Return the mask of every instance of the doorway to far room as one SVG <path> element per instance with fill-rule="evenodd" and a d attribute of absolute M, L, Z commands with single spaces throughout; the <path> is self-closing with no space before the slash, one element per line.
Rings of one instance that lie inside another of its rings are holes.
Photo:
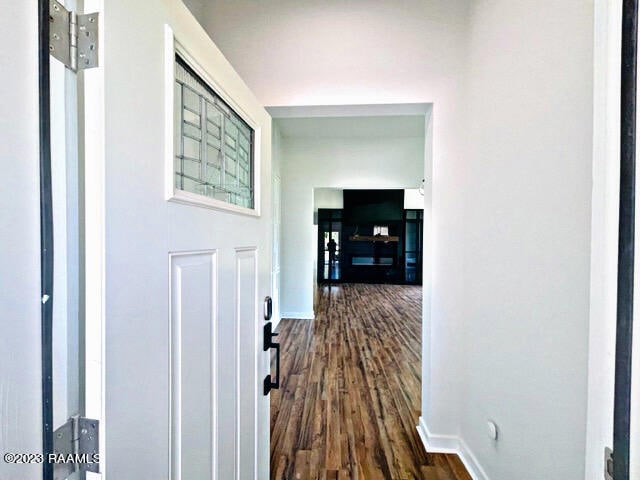
<path fill-rule="evenodd" d="M 274 173 L 281 187 L 281 230 L 273 236 L 281 241 L 278 258 L 281 283 L 279 287 L 282 318 L 278 326 L 282 377 L 281 389 L 271 392 L 271 479 L 366 479 L 417 478 L 457 480 L 470 478 L 457 455 L 427 454 L 416 428 L 421 409 L 422 372 L 423 274 L 428 262 L 422 250 L 429 233 L 428 213 L 431 191 L 431 105 L 366 106 L 278 108 L 268 109 L 274 118 Z"/>

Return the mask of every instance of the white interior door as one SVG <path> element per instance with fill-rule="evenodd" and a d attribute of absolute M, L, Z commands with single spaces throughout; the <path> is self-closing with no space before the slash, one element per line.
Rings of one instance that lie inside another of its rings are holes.
<path fill-rule="evenodd" d="M 0 451 L 4 454 L 10 452 L 40 453 L 42 448 L 41 377 L 40 223 L 38 92 L 38 6 L 36 1 L 5 4 L 8 9 L 0 18 L 1 59 L 7 73 L 3 78 L 0 93 L 0 130 L 2 134 L 0 145 L 0 159 L 3 177 L 7 180 L 0 193 L 0 269 L 0 390 Z M 33 480 L 42 478 L 42 465 L 9 463 L 0 461 L 0 478 L 10 480 Z"/>
<path fill-rule="evenodd" d="M 262 350 L 263 301 L 271 286 L 271 121 L 269 116 L 180 0 L 142 1 L 112 0 L 103 4 L 104 26 L 104 113 L 105 393 L 105 476 L 113 480 L 146 478 L 179 480 L 214 479 L 268 479 L 269 447 L 269 403 L 261 388 L 269 367 L 268 354 Z M 237 131 L 241 124 L 253 132 L 253 199 L 247 199 L 246 150 L 239 151 L 245 140 Z M 177 76 L 176 53 L 197 80 Z M 230 133 L 220 143 L 220 131 Z M 238 114 L 233 119 L 225 108 Z M 234 148 L 238 157 L 230 160 Z"/>

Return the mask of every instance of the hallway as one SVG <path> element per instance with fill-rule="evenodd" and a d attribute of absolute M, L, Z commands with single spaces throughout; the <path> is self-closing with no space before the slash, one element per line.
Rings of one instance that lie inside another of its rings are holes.
<path fill-rule="evenodd" d="M 337 479 L 384 480 L 390 479 L 461 480 L 470 478 L 457 455 L 426 454 L 416 430 L 420 410 L 421 332 L 421 286 L 345 284 L 336 287 L 319 287 L 315 321 L 283 319 L 278 328 L 282 347 L 282 387 L 271 393 L 271 480 Z"/>

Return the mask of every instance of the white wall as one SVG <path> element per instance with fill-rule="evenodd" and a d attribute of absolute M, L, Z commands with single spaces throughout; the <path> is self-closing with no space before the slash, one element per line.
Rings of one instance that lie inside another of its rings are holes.
<path fill-rule="evenodd" d="M 589 347 L 589 374 L 585 479 L 598 478 L 602 475 L 604 448 L 613 446 L 613 408 L 614 386 L 618 230 L 620 117 L 620 72 L 621 0 L 596 0 L 594 15 L 594 109 L 593 188 L 591 271 L 591 301 Z"/>
<path fill-rule="evenodd" d="M 272 148 L 273 152 L 272 171 L 273 175 L 276 176 L 281 177 L 282 173 L 281 163 L 282 153 L 282 136 L 280 131 L 274 122 L 272 130 Z"/>
<path fill-rule="evenodd" d="M 314 267 L 317 245 L 313 227 L 314 199 L 314 189 L 330 187 L 338 189 L 351 188 L 403 188 L 408 185 L 415 185 L 421 182 L 424 157 L 424 137 L 395 138 L 316 138 L 284 137 L 282 144 L 282 196 L 283 206 L 282 229 L 282 316 L 290 318 L 313 318 L 313 293 Z"/>
<path fill-rule="evenodd" d="M 314 215 L 317 214 L 318 209 L 343 209 L 343 189 L 329 188 L 314 188 Z"/>
<path fill-rule="evenodd" d="M 599 478 L 607 414 L 598 407 L 607 403 L 596 387 L 600 375 L 607 375 L 607 365 L 594 374 L 589 399 L 593 441 L 585 477 L 587 398 L 587 359 L 590 330 L 593 345 L 607 317 L 596 318 L 590 310 L 590 271 L 611 271 L 607 252 L 602 259 L 591 258 L 592 121 L 593 109 L 593 2 L 539 0 L 449 1 L 441 0 L 394 2 L 380 0 L 343 3 L 284 0 L 262 4 L 243 0 L 214 3 L 203 11 L 203 21 L 217 43 L 266 105 L 433 102 L 433 174 L 424 187 L 432 191 L 432 217 L 426 220 L 434 234 L 425 247 L 432 260 L 425 262 L 425 289 L 431 289 L 431 305 L 425 305 L 422 415 L 431 446 L 461 448 L 470 463 L 476 458 L 492 479 Z M 486 418 L 493 417 L 502 429 L 498 445 L 489 443 L 484 432 Z M 606 292 L 598 308 L 608 316 Z"/>
<path fill-rule="evenodd" d="M 16 452 L 37 453 L 42 451 L 40 297 L 40 260 L 38 110 L 38 49 L 37 0 L 5 2 L 3 14 L 0 18 L 0 64 L 4 73 L 0 93 L 0 103 L 3 107 L 0 116 L 0 157 L 5 180 L 0 197 L 0 305 L 0 452 Z M 4 480 L 36 480 L 42 478 L 42 465 L 16 465 L 0 461 L 0 477 Z"/>
<path fill-rule="evenodd" d="M 273 186 L 273 210 L 272 277 L 271 295 L 273 302 L 273 324 L 275 329 L 282 318 L 281 313 L 281 269 L 282 247 L 281 237 L 282 233 L 281 223 L 282 219 L 281 173 L 282 143 L 282 136 L 276 124 L 272 122 L 272 164 Z"/>
<path fill-rule="evenodd" d="M 490 478 L 529 480 L 559 478 L 575 480 L 584 478 L 589 318 L 593 108 L 593 7 L 586 1 L 501 0 L 474 3 L 470 27 L 469 113 L 468 148 L 466 159 L 466 235 L 464 239 L 464 330 L 465 368 L 462 394 L 460 434 Z M 491 442 L 484 431 L 487 419 L 493 419 L 501 429 L 498 443 Z"/>
<path fill-rule="evenodd" d="M 404 209 L 424 209 L 424 190 L 421 194 L 419 189 L 405 189 L 404 200 Z"/>

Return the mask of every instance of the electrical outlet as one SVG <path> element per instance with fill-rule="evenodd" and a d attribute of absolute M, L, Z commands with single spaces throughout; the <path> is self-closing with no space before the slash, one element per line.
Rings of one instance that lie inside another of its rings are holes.
<path fill-rule="evenodd" d="M 496 441 L 498 440 L 498 432 L 499 432 L 497 424 L 493 421 L 492 420 L 488 420 L 487 425 L 488 430 L 487 431 L 488 436 L 491 440 Z"/>

